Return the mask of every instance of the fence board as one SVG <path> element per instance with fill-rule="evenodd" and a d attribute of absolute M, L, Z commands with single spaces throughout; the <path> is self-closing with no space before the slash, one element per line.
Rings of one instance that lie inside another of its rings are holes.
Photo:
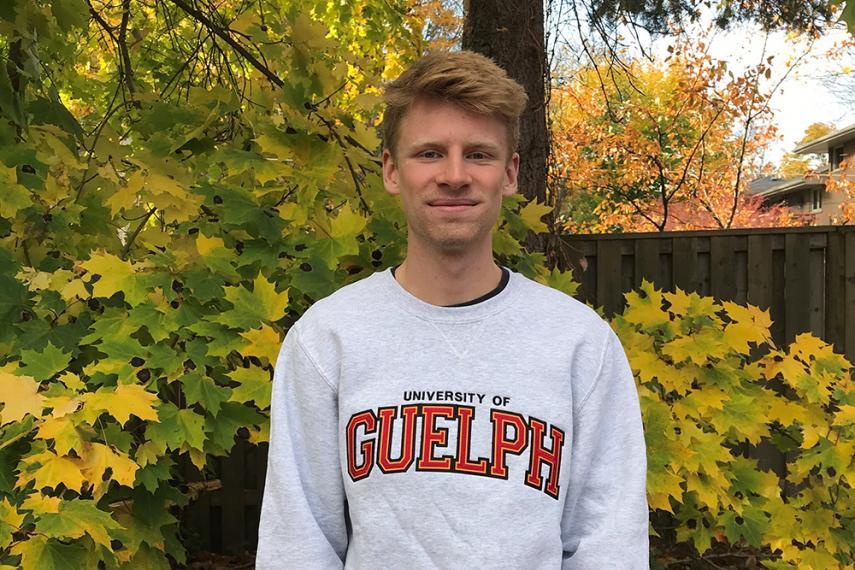
<path fill-rule="evenodd" d="M 855 363 L 855 232 L 849 233 L 845 236 L 845 289 L 843 305 L 840 309 L 845 316 L 845 330 L 844 337 L 845 351 L 851 363 Z"/>
<path fill-rule="evenodd" d="M 834 299 L 845 300 L 846 282 L 845 235 L 840 233 L 829 234 L 827 243 L 825 272 L 826 284 L 826 296 L 829 301 L 825 303 L 826 327 L 826 340 L 834 345 L 835 352 L 845 352 L 845 328 L 846 322 L 844 311 L 836 310 Z"/>
<path fill-rule="evenodd" d="M 810 304 L 809 300 L 810 290 L 810 242 L 795 234 L 786 234 L 785 239 L 785 309 L 784 324 L 785 332 L 784 341 L 787 345 L 793 341 L 798 333 L 810 330 Z"/>
<path fill-rule="evenodd" d="M 719 300 L 735 301 L 736 288 L 734 264 L 734 240 L 732 236 L 711 236 L 710 241 L 710 294 Z"/>
<path fill-rule="evenodd" d="M 656 282 L 660 281 L 659 275 L 660 271 L 660 258 L 659 256 L 660 244 L 659 240 L 651 239 L 643 239 L 635 241 L 633 288 L 639 288 L 643 279 L 652 282 Z"/>
<path fill-rule="evenodd" d="M 616 240 L 604 240 L 597 243 L 597 304 L 604 307 L 607 314 L 612 314 L 620 310 L 621 305 L 620 300 L 622 292 L 621 276 L 622 272 L 622 263 L 621 242 Z"/>
<path fill-rule="evenodd" d="M 764 310 L 770 309 L 772 302 L 772 241 L 770 235 L 756 235 L 748 237 L 747 270 L 747 302 Z"/>
<path fill-rule="evenodd" d="M 672 251 L 673 283 L 675 292 L 677 287 L 685 291 L 697 291 L 701 289 L 697 274 L 697 238 L 693 237 L 684 237 L 686 238 L 675 237 L 672 241 Z"/>

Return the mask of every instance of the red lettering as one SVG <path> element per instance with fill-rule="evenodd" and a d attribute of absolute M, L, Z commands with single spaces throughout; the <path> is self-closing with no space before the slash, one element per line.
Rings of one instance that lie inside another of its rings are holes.
<path fill-rule="evenodd" d="M 456 411 L 453 405 L 422 405 L 422 417 L 423 415 L 421 452 L 416 469 L 420 470 L 439 471 L 450 471 L 453 457 L 447 455 L 437 458 L 433 456 L 434 449 L 437 444 L 443 446 L 447 444 L 448 429 L 435 427 L 436 417 L 444 417 L 450 419 L 456 419 Z"/>
<path fill-rule="evenodd" d="M 513 453 L 519 455 L 527 445 L 528 428 L 523 417 L 519 414 L 491 409 L 491 421 L 493 425 L 493 461 L 489 475 L 507 480 L 508 475 L 506 463 L 506 453 Z M 509 424 L 516 430 L 513 439 L 506 439 L 506 428 Z"/>
<path fill-rule="evenodd" d="M 529 417 L 532 433 L 531 438 L 532 442 L 530 456 L 530 462 L 526 477 L 525 484 L 543 491 L 557 500 L 559 493 L 559 487 L 558 483 L 559 477 L 561 456 L 564 437 L 564 432 L 553 425 L 550 429 L 550 436 L 552 440 L 552 450 L 547 450 L 544 445 L 544 436 L 547 424 L 537 418 Z M 544 490 L 541 474 L 541 469 L 544 464 L 549 465 L 549 478 Z"/>
<path fill-rule="evenodd" d="M 352 416 L 347 425 L 347 440 L 348 472 L 352 480 L 356 481 L 368 476 L 373 468 L 374 460 L 374 439 L 368 439 L 364 440 L 361 445 L 362 455 L 362 465 L 356 466 L 356 430 L 359 425 L 364 425 L 366 435 L 375 432 L 377 419 L 372 410 L 367 410 Z"/>
<path fill-rule="evenodd" d="M 486 475 L 489 466 L 487 458 L 480 458 L 474 462 L 468 460 L 471 441 L 471 427 L 475 411 L 474 407 L 458 406 L 459 421 L 458 444 L 457 455 L 458 459 L 455 465 L 455 471 L 482 475 Z"/>
<path fill-rule="evenodd" d="M 392 432 L 393 422 L 396 417 L 398 407 L 378 408 L 378 415 L 381 423 L 377 464 L 384 473 L 403 472 L 410 468 L 414 460 L 415 434 L 416 419 L 418 412 L 418 405 L 408 405 L 402 407 L 402 415 L 404 419 L 404 423 L 401 441 L 401 451 L 400 458 L 396 460 L 391 460 Z"/>

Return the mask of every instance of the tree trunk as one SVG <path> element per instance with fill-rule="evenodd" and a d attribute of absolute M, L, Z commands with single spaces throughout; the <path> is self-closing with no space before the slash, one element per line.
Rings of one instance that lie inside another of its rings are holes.
<path fill-rule="evenodd" d="M 483 54 L 491 58 L 513 78 L 524 87 L 528 96 L 528 103 L 521 118 L 520 140 L 518 150 L 520 157 L 519 191 L 530 200 L 546 203 L 546 185 L 548 142 L 545 109 L 545 99 L 546 61 L 544 43 L 544 13 L 542 0 L 467 0 L 462 42 L 463 48 Z M 528 252 L 546 252 L 548 265 L 553 266 L 554 258 L 548 251 L 546 236 L 530 234 L 525 243 Z M 553 228 L 552 219 L 545 219 L 548 227 Z"/>

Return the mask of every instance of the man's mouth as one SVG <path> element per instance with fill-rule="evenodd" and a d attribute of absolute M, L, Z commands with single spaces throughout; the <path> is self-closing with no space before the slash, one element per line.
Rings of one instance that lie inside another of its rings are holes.
<path fill-rule="evenodd" d="M 459 199 L 440 199 L 429 202 L 430 206 L 444 212 L 457 212 L 464 211 L 476 205 L 479 203 L 473 200 Z"/>

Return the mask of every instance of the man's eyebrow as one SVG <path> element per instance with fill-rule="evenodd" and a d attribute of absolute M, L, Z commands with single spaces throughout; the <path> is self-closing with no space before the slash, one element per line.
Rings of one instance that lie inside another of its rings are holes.
<path fill-rule="evenodd" d="M 481 148 L 495 151 L 501 149 L 501 146 L 489 140 L 476 140 L 466 143 L 465 148 Z M 443 142 L 427 139 L 423 140 L 417 140 L 407 146 L 412 149 L 418 149 L 432 147 L 441 147 L 445 146 Z"/>

